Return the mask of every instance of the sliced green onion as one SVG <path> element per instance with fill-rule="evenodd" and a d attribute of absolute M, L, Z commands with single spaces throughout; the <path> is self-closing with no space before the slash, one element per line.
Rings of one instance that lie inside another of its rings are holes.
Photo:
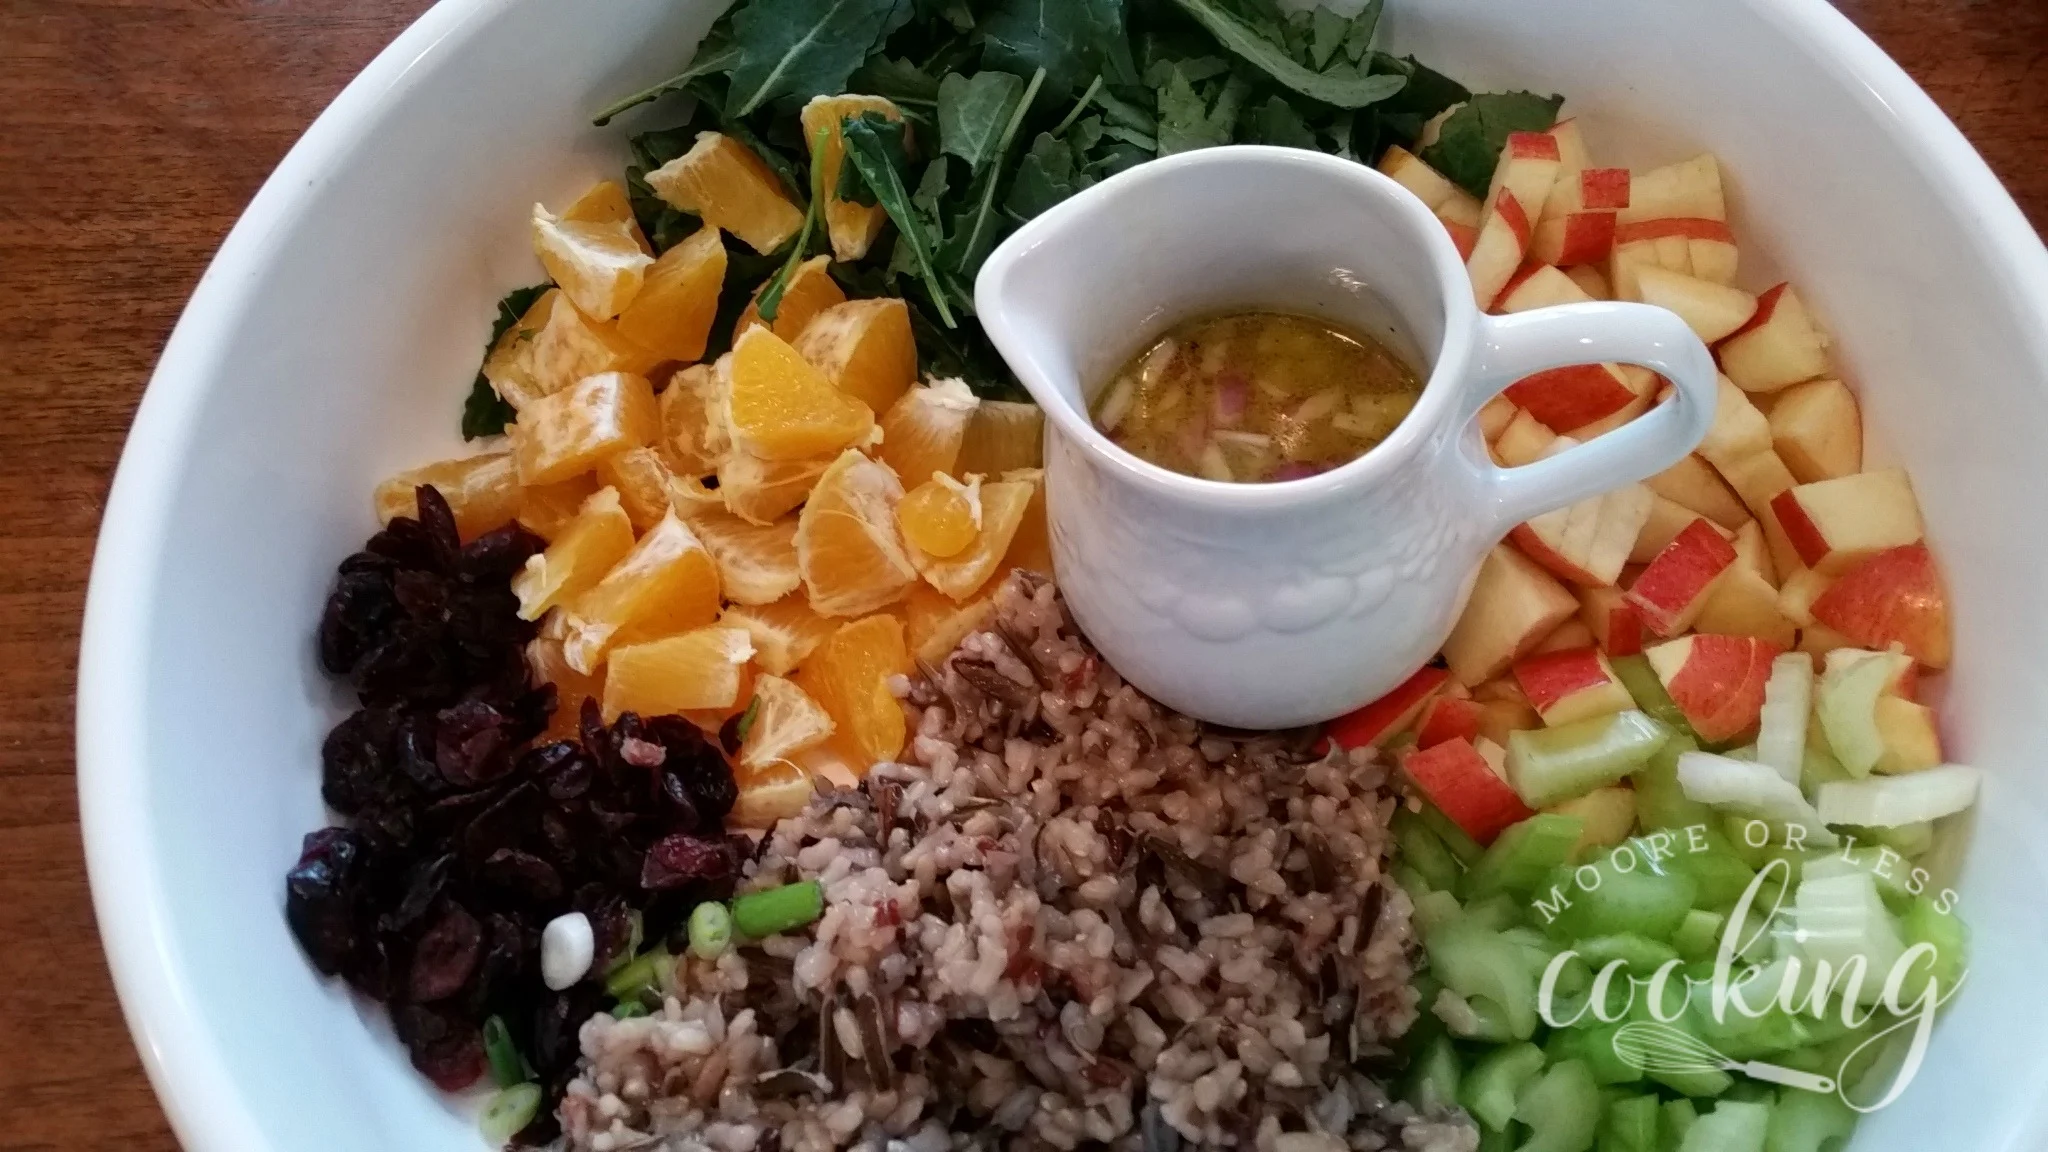
<path fill-rule="evenodd" d="M 629 928 L 628 939 L 624 947 L 611 961 L 607 969 L 607 975 L 617 972 L 631 962 L 639 952 L 644 941 L 644 921 L 641 911 L 632 910 L 627 913 Z"/>
<path fill-rule="evenodd" d="M 501 1088 L 511 1087 L 528 1080 L 524 1061 L 517 1049 L 502 1018 L 493 1014 L 485 1021 L 482 1031 L 487 1060 L 495 1083 Z"/>
<path fill-rule="evenodd" d="M 621 1020 L 647 1016 L 651 1011 L 642 1000 L 635 999 L 621 1002 L 613 1007 L 610 1014 L 616 1019 Z"/>
<path fill-rule="evenodd" d="M 1601 1116 L 1599 1087 L 1587 1066 L 1578 1060 L 1565 1060 L 1552 1066 L 1519 1093 L 1513 1117 L 1531 1127 L 1531 1137 L 1518 1147 L 1518 1152 L 1588 1152 L 1593 1146 Z"/>
<path fill-rule="evenodd" d="M 662 981 L 672 967 L 673 961 L 664 944 L 658 944 L 606 976 L 605 990 L 613 999 L 621 1001 L 636 999 L 646 993 L 659 990 Z"/>
<path fill-rule="evenodd" d="M 821 884 L 814 879 L 741 895 L 733 901 L 731 911 L 732 923 L 745 938 L 760 939 L 810 925 L 822 915 L 824 902 Z"/>
<path fill-rule="evenodd" d="M 688 923 L 689 951 L 703 960 L 715 960 L 726 951 L 731 941 L 733 918 L 723 904 L 715 901 L 707 901 L 700 904 L 693 910 Z"/>
<path fill-rule="evenodd" d="M 479 1126 L 486 1140 L 494 1147 L 502 1147 L 534 1120 L 542 1101 L 542 1089 L 536 1084 L 522 1083 L 498 1090 L 486 1103 L 479 1117 Z"/>
<path fill-rule="evenodd" d="M 1615 783 L 1641 768 L 1672 736 L 1672 729 L 1643 712 L 1632 710 L 1542 729 L 1511 732 L 1508 739 L 1507 766 L 1510 781 L 1525 804 L 1541 809 Z"/>

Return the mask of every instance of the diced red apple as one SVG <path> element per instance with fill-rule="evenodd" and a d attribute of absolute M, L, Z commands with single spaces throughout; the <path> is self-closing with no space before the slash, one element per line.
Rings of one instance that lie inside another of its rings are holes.
<path fill-rule="evenodd" d="M 1738 263 L 1738 251 L 1733 233 L 1722 220 L 1680 217 L 1640 220 L 1618 225 L 1613 240 L 1616 251 L 1666 269 L 1724 285 L 1732 283 Z"/>
<path fill-rule="evenodd" d="M 1613 247 L 1616 230 L 1616 212 L 1609 210 L 1578 210 L 1547 216 L 1532 231 L 1530 254 L 1534 259 L 1549 264 L 1587 264 L 1607 258 Z"/>
<path fill-rule="evenodd" d="M 1852 646 L 1852 642 L 1844 635 L 1822 625 L 1808 625 L 1800 627 L 1798 650 L 1823 659 L 1829 652 Z"/>
<path fill-rule="evenodd" d="M 1511 193 L 1526 213 L 1531 226 L 1541 217 L 1551 189 L 1562 166 L 1562 155 L 1559 139 L 1549 133 L 1514 132 L 1508 136 L 1489 185 L 1488 204 L 1493 204 L 1505 193 Z"/>
<path fill-rule="evenodd" d="M 1803 565 L 1837 575 L 1867 556 L 1922 540 L 1923 528 L 1917 501 L 1904 471 L 1887 469 L 1795 486 L 1778 494 L 1769 506 Z"/>
<path fill-rule="evenodd" d="M 1613 300 L 1614 296 L 1612 284 L 1597 266 L 1589 263 L 1566 267 L 1564 271 L 1588 296 L 1596 300 Z"/>
<path fill-rule="evenodd" d="M 1597 642 L 1590 629 L 1581 619 L 1573 618 L 1562 623 L 1540 642 L 1531 652 L 1531 657 L 1565 650 L 1595 646 Z"/>
<path fill-rule="evenodd" d="M 1809 483 L 1851 475 L 1861 470 L 1863 438 L 1860 410 L 1849 388 L 1839 379 L 1825 378 L 1792 385 L 1777 394 L 1767 421 L 1776 451 L 1798 483 Z"/>
<path fill-rule="evenodd" d="M 1645 393 L 1639 395 L 1621 408 L 1600 419 L 1571 430 L 1573 435 L 1582 442 L 1590 440 L 1622 426 L 1646 412 L 1651 406 L 1651 397 Z M 1632 365 L 1620 365 L 1625 379 Z"/>
<path fill-rule="evenodd" d="M 1641 484 L 1629 484 L 1533 518 L 1511 530 L 1510 537 L 1523 552 L 1559 578 L 1581 586 L 1612 586 L 1626 563 L 1655 499 Z M 1544 453 L 1547 457 L 1577 444 L 1569 437 L 1557 437 Z"/>
<path fill-rule="evenodd" d="M 1626 375 L 1614 364 L 1585 364 L 1545 370 L 1516 381 L 1503 393 L 1515 404 L 1554 431 L 1563 432 L 1577 429 L 1621 410 L 1640 398 Z"/>
<path fill-rule="evenodd" d="M 1517 662 L 1512 669 L 1516 681 L 1548 727 L 1626 710 L 1635 707 L 1633 699 L 1599 649 L 1584 647 L 1529 656 Z"/>
<path fill-rule="evenodd" d="M 1922 665 L 1944 669 L 1951 660 L 1952 638 L 1945 591 L 1929 550 L 1923 541 L 1878 552 L 1853 565 L 1811 603 L 1812 619 L 1845 635 L 1862 648 L 1883 649 L 1895 643 Z"/>
<path fill-rule="evenodd" d="M 1632 182 L 1631 174 L 1624 168 L 1604 168 L 1582 167 L 1571 171 L 1561 169 L 1547 202 L 1544 218 L 1548 219 L 1586 212 L 1615 212 L 1628 206 L 1631 198 Z"/>
<path fill-rule="evenodd" d="M 1557 180 L 1560 185 L 1590 165 L 1590 154 L 1575 116 L 1567 117 L 1554 124 L 1548 133 L 1556 142 L 1559 152 L 1560 167 Z"/>
<path fill-rule="evenodd" d="M 1504 468 L 1520 467 L 1541 458 L 1558 436 L 1528 411 L 1518 408 L 1515 415 L 1492 443 L 1491 452 L 1497 463 Z"/>
<path fill-rule="evenodd" d="M 1453 678 L 1471 687 L 1497 675 L 1525 654 L 1577 609 L 1577 599 L 1559 582 L 1513 548 L 1502 544 L 1491 550 L 1482 563 L 1464 611 L 1442 648 Z"/>
<path fill-rule="evenodd" d="M 1480 723 L 1486 711 L 1486 705 L 1474 700 L 1442 694 L 1431 698 L 1425 705 L 1415 725 L 1416 747 L 1426 749 L 1452 739 L 1476 740 L 1480 735 Z"/>
<path fill-rule="evenodd" d="M 1689 454 L 1665 471 L 1643 482 L 1654 492 L 1725 528 L 1735 529 L 1752 517 L 1746 506 L 1712 466 L 1699 456 Z"/>
<path fill-rule="evenodd" d="M 1739 562 L 1728 570 L 1716 584 L 1693 625 L 1699 632 L 1752 637 L 1770 642 L 1782 648 L 1790 648 L 1797 640 L 1797 626 L 1779 610 L 1777 589 L 1753 566 Z"/>
<path fill-rule="evenodd" d="M 1933 710 L 1904 697 L 1889 694 L 1878 697 L 1874 711 L 1874 722 L 1884 749 L 1872 770 L 1882 774 L 1899 774 L 1925 770 L 1943 763 L 1942 747 Z"/>
<path fill-rule="evenodd" d="M 1619 588 L 1580 588 L 1580 619 L 1587 627 L 1597 645 L 1610 656 L 1636 655 L 1642 651 L 1645 628 L 1641 614 Z"/>
<path fill-rule="evenodd" d="M 1849 643 L 1843 643 L 1828 651 L 1823 662 L 1823 672 L 1841 673 L 1848 667 L 1866 660 L 1880 661 L 1888 666 L 1890 673 L 1881 691 L 1885 694 L 1909 700 L 1918 700 L 1919 666 L 1907 652 L 1859 648 Z"/>
<path fill-rule="evenodd" d="M 1387 738 L 1412 726 L 1427 702 L 1445 687 L 1451 675 L 1446 669 L 1426 665 L 1382 697 L 1330 722 L 1325 734 L 1343 748 L 1377 747 Z"/>
<path fill-rule="evenodd" d="M 1519 411 L 1512 401 L 1497 395 L 1482 406 L 1476 418 L 1484 440 L 1490 444 L 1500 436 Z"/>
<path fill-rule="evenodd" d="M 1774 596 L 1777 582 L 1775 564 L 1766 544 L 1765 536 L 1759 520 L 1751 520 L 1736 531 L 1731 540 L 1736 552 L 1738 565 L 1749 568 L 1771 585 Z"/>
<path fill-rule="evenodd" d="M 1482 710 L 1479 721 L 1481 737 L 1498 745 L 1505 746 L 1511 732 L 1537 729 L 1542 726 L 1540 719 L 1532 707 L 1522 700 L 1490 700 L 1479 702 Z"/>
<path fill-rule="evenodd" d="M 1623 843 L 1634 829 L 1637 816 L 1636 795 L 1632 788 L 1616 786 L 1599 789 L 1552 806 L 1544 811 L 1580 819 L 1582 832 L 1573 850 L 1573 859 L 1581 859 L 1587 852 Z"/>
<path fill-rule="evenodd" d="M 1784 576 L 1780 584 L 1778 605 L 1780 612 L 1802 628 L 1811 628 L 1816 622 L 1812 613 L 1812 605 L 1833 582 L 1832 575 L 1799 565 Z"/>
<path fill-rule="evenodd" d="M 1630 203 L 1618 213 L 1621 223 L 1672 218 L 1700 218 L 1725 221 L 1727 216 L 1718 163 L 1712 154 L 1703 154 L 1697 157 L 1635 175 L 1631 182 Z"/>
<path fill-rule="evenodd" d="M 1685 527 L 1649 564 L 1626 591 L 1627 599 L 1639 610 L 1650 629 L 1660 636 L 1673 636 L 1685 630 L 1698 615 L 1720 577 L 1735 563 L 1734 549 L 1715 527 L 1701 519 Z"/>
<path fill-rule="evenodd" d="M 1524 206 L 1510 190 L 1503 189 L 1490 200 L 1467 264 L 1468 274 L 1473 284 L 1475 302 L 1484 310 L 1490 309 L 1504 287 L 1522 263 L 1530 241 L 1532 226 Z"/>
<path fill-rule="evenodd" d="M 1495 305 L 1497 311 L 1508 314 L 1564 304 L 1589 302 L 1592 298 L 1558 268 L 1548 263 L 1531 262 L 1523 266 L 1504 287 Z"/>
<path fill-rule="evenodd" d="M 1461 737 L 1409 752 L 1402 760 L 1404 770 L 1422 793 L 1450 819 L 1481 845 L 1491 843 L 1502 830 L 1533 815 L 1483 753 L 1481 743 Z"/>
<path fill-rule="evenodd" d="M 1751 637 L 1695 634 L 1652 647 L 1644 653 L 1667 693 L 1703 741 L 1719 744 L 1738 739 L 1757 725 L 1771 664 L 1784 650 L 1776 644 Z"/>
<path fill-rule="evenodd" d="M 1716 351 L 1723 371 L 1740 387 L 1749 392 L 1770 392 L 1823 375 L 1828 371 L 1827 338 L 1790 285 L 1781 283 L 1758 296 L 1755 311 L 1746 325 L 1730 334 Z"/>
<path fill-rule="evenodd" d="M 1743 391 L 1722 375 L 1717 381 L 1717 401 L 1714 421 L 1696 449 L 1700 456 L 1716 464 L 1725 459 L 1734 459 L 1757 452 L 1771 450 L 1772 438 L 1768 420 Z"/>
<path fill-rule="evenodd" d="M 1378 165 L 1378 170 L 1391 178 L 1422 200 L 1433 212 L 1456 195 L 1467 196 L 1456 184 L 1406 149 L 1397 145 L 1389 148 Z"/>
<path fill-rule="evenodd" d="M 1704 342 L 1713 343 L 1740 329 L 1753 315 L 1757 307 L 1757 298 L 1739 289 L 1656 267 L 1643 266 L 1635 269 L 1633 299 L 1670 310 L 1678 314 Z"/>
<path fill-rule="evenodd" d="M 1775 567 L 1781 571 L 1799 565 L 1800 559 L 1772 510 L 1772 503 L 1776 497 L 1795 485 L 1795 480 L 1775 452 L 1766 450 L 1717 464 L 1718 469 L 1761 523 L 1763 536 Z"/>

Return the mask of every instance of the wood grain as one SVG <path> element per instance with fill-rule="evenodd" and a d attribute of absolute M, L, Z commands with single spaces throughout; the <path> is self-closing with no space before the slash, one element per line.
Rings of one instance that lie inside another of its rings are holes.
<path fill-rule="evenodd" d="M 79 617 L 101 504 L 139 393 L 188 292 L 241 208 L 302 129 L 346 82 L 427 3 L 423 0 L 0 0 L 0 491 L 0 1151 L 100 1148 L 161 1152 L 176 1147 L 143 1077 L 113 998 L 91 916 L 81 858 L 72 772 L 72 690 Z M 1841 0 L 1842 8 L 1907 67 L 1978 145 L 2037 226 L 2048 226 L 2048 6 L 2033 0 Z"/>

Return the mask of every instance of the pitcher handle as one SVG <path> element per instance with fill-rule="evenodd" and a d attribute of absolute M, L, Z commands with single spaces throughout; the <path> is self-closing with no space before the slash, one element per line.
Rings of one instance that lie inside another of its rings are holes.
<path fill-rule="evenodd" d="M 1716 364 L 1706 346 L 1678 315 L 1665 309 L 1636 303 L 1595 302 L 1563 305 L 1504 316 L 1481 316 L 1475 344 L 1475 362 L 1458 427 L 1465 428 L 1483 405 L 1519 379 L 1553 368 L 1603 362 L 1636 363 L 1659 374 L 1674 384 L 1675 397 L 1625 425 L 1545 459 L 1514 468 L 1499 468 L 1482 450 L 1457 452 L 1474 474 L 1482 500 L 1501 529 L 1620 486 L 1645 479 L 1673 465 L 1698 445 L 1713 422 L 1718 396 Z"/>

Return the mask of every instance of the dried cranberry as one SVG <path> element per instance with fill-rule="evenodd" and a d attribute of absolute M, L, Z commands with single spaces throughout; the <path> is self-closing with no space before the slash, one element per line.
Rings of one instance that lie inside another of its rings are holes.
<path fill-rule="evenodd" d="M 534 905 L 551 906 L 561 900 L 564 894 L 564 887 L 558 871 L 546 861 L 532 854 L 514 849 L 498 849 L 486 859 L 481 870 L 482 877 L 498 887 L 517 896 Z"/>
<path fill-rule="evenodd" d="M 642 869 L 641 884 L 648 889 L 666 889 L 697 881 L 716 881 L 729 878 L 737 871 L 738 861 L 730 846 L 723 839 L 709 840 L 686 834 L 674 834 L 663 838 L 648 849 Z"/>
<path fill-rule="evenodd" d="M 409 977 L 409 994 L 414 1001 L 428 1003 L 449 997 L 460 991 L 474 972 L 478 960 L 482 929 L 477 920 L 459 905 L 451 904 L 420 939 L 415 951 Z"/>
<path fill-rule="evenodd" d="M 407 1048 L 414 1067 L 445 1091 L 458 1091 L 469 1086 L 482 1076 L 486 1063 L 479 1027 L 452 1014 L 427 1005 L 409 1004 L 397 1009 L 393 1015 L 394 1029 Z"/>
<path fill-rule="evenodd" d="M 431 545 L 438 570 L 452 573 L 457 567 L 462 547 L 456 522 L 450 507 L 437 488 L 430 485 L 419 485 L 415 490 L 418 520 Z"/>
<path fill-rule="evenodd" d="M 452 854 L 443 854 L 414 869 L 408 880 L 405 895 L 390 913 L 380 919 L 379 928 L 384 932 L 407 933 L 420 923 L 440 899 L 449 882 L 454 858 Z"/>
<path fill-rule="evenodd" d="M 365 851 L 359 836 L 344 828 L 325 828 L 304 837 L 301 857 L 286 879 L 286 912 L 288 925 L 319 971 L 329 976 L 344 971 L 358 939 L 355 917 L 356 881 Z"/>
<path fill-rule="evenodd" d="M 505 583 L 521 570 L 528 559 L 543 549 L 546 542 L 515 523 L 480 535 L 462 548 L 460 559 L 460 570 L 465 578 L 482 583 Z"/>
<path fill-rule="evenodd" d="M 435 725 L 435 762 L 441 773 L 452 784 L 465 788 L 482 785 L 504 774 L 511 764 L 507 751 L 507 717 L 482 700 L 469 700 L 438 712 Z"/>
<path fill-rule="evenodd" d="M 399 611 L 390 576 L 380 569 L 343 572 L 324 608 L 318 636 L 320 661 L 325 670 L 338 675 L 347 675 L 359 659 L 385 635 Z"/>

